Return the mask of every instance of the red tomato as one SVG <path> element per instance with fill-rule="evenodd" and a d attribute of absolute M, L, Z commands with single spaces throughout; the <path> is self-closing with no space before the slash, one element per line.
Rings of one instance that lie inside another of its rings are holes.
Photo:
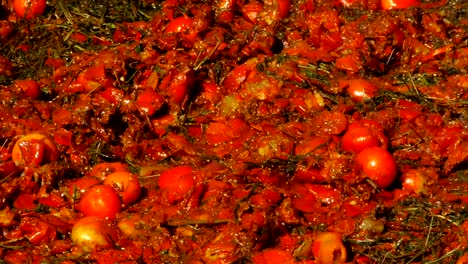
<path fill-rule="evenodd" d="M 41 95 L 41 91 L 37 82 L 33 80 L 25 79 L 27 80 L 16 80 L 14 83 L 15 87 L 18 91 L 20 93 L 24 96 L 33 99 L 37 99 Z"/>
<path fill-rule="evenodd" d="M 342 238 L 341 234 L 333 232 L 324 232 L 317 235 L 312 245 L 312 252 L 318 264 L 334 264 L 345 263 L 347 255 L 346 250 L 342 242 Z"/>
<path fill-rule="evenodd" d="M 122 202 L 126 205 L 132 204 L 140 197 L 141 191 L 140 183 L 136 175 L 126 171 L 118 171 L 120 172 L 115 172 L 108 175 L 104 181 L 104 184 L 112 186 L 119 194 L 122 199 Z"/>
<path fill-rule="evenodd" d="M 20 138 L 15 144 L 12 151 L 12 159 L 17 166 L 23 165 L 30 166 L 38 166 L 45 162 L 49 162 L 58 160 L 60 154 L 56 146 L 49 138 L 42 134 L 35 133 L 26 135 Z"/>
<path fill-rule="evenodd" d="M 40 16 L 41 15 L 45 12 L 46 6 L 46 0 L 14 0 L 14 8 L 16 15 L 17 15 L 22 18 L 29 19 Z"/>
<path fill-rule="evenodd" d="M 381 5 L 383 10 L 398 9 L 402 9 L 417 6 L 419 5 L 419 1 L 417 0 L 381 0 Z"/>
<path fill-rule="evenodd" d="M 252 259 L 253 264 L 291 264 L 295 263 L 294 258 L 291 253 L 291 252 L 285 250 L 277 249 L 273 249 L 267 249 L 261 252 L 254 255 Z"/>
<path fill-rule="evenodd" d="M 170 169 L 162 173 L 159 178 L 159 185 L 165 194 L 167 199 L 170 203 L 174 203 L 182 200 L 190 193 L 194 190 L 194 185 L 195 183 L 193 169 L 189 166 L 179 166 Z"/>
<path fill-rule="evenodd" d="M 183 16 L 181 16 L 170 21 L 166 27 L 164 32 L 167 33 L 177 33 L 184 32 L 189 29 L 192 25 L 193 24 L 193 20 L 187 17 Z"/>
<path fill-rule="evenodd" d="M 77 209 L 83 213 L 88 216 L 95 216 L 105 218 L 114 218 L 117 213 L 121 211 L 121 203 L 120 198 L 116 191 L 111 186 L 107 185 L 100 184 L 92 187 L 84 194 L 77 205 Z"/>
<path fill-rule="evenodd" d="M 138 94 L 136 102 L 136 105 L 142 115 L 151 116 L 162 107 L 164 103 L 164 99 L 157 92 L 150 88 L 147 88 L 142 92 Z"/>
<path fill-rule="evenodd" d="M 371 99 L 377 94 L 378 90 L 378 89 L 375 85 L 368 81 L 363 79 L 354 79 L 348 81 L 348 85 L 347 92 L 355 102 L 362 102 L 366 100 Z"/>
<path fill-rule="evenodd" d="M 342 144 L 343 150 L 352 151 L 358 153 L 366 148 L 371 147 L 379 146 L 380 142 L 376 134 L 372 128 L 363 126 L 364 127 L 359 127 L 348 130 L 342 137 Z"/>
<path fill-rule="evenodd" d="M 370 147 L 365 149 L 358 154 L 356 158 L 357 162 L 362 168 L 365 174 L 372 180 L 381 188 L 386 188 L 392 184 L 396 177 L 397 171 L 397 167 L 394 159 L 392 155 L 387 151 L 379 147 Z"/>
<path fill-rule="evenodd" d="M 84 251 L 90 251 L 96 248 L 111 248 L 117 240 L 118 238 L 116 229 L 113 227 L 109 221 L 96 217 L 86 217 L 77 221 L 73 226 L 71 233 L 71 239 L 75 245 L 79 247 Z"/>

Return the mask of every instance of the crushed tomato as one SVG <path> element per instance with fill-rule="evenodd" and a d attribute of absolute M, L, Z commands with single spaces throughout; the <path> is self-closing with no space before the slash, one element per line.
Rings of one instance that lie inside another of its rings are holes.
<path fill-rule="evenodd" d="M 310 0 L 115 1 L 111 6 L 98 1 L 13 1 L 1 1 L 0 12 L 0 236 L 0 259 L 5 263 L 339 263 L 467 263 L 468 225 L 466 220 L 468 201 L 468 50 L 464 1 Z M 37 12 L 32 3 L 43 3 Z M 17 12 L 19 2 L 25 11 Z"/>

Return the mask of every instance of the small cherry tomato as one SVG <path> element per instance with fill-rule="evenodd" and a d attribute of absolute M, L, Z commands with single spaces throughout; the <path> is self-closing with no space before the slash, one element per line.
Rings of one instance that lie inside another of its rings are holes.
<path fill-rule="evenodd" d="M 341 234 L 334 232 L 324 232 L 317 235 L 312 245 L 312 252 L 318 264 L 334 264 L 345 263 L 347 256 L 346 250 L 342 242 L 342 238 Z"/>
<path fill-rule="evenodd" d="M 356 158 L 357 162 L 361 167 L 365 174 L 372 180 L 381 188 L 386 188 L 392 184 L 396 177 L 397 171 L 397 167 L 394 159 L 392 155 L 387 151 L 379 147 L 370 147 L 365 149 L 358 154 Z"/>
<path fill-rule="evenodd" d="M 95 216 L 105 218 L 114 218 L 117 213 L 121 211 L 121 202 L 120 198 L 115 189 L 108 185 L 99 184 L 94 186 L 87 190 L 80 200 L 76 208 L 83 213 L 88 216 Z"/>
<path fill-rule="evenodd" d="M 87 252 L 92 250 L 96 248 L 111 248 L 118 239 L 118 235 L 116 230 L 109 221 L 101 218 L 95 217 L 89 216 L 91 217 L 86 217 L 79 220 L 73 225 L 71 233 L 71 239 L 76 246 Z"/>
<path fill-rule="evenodd" d="M 366 148 L 371 147 L 379 146 L 380 142 L 376 134 L 372 128 L 363 126 L 348 130 L 342 137 L 342 144 L 343 150 L 352 151 L 358 153 Z"/>
<path fill-rule="evenodd" d="M 16 15 L 17 15 L 22 18 L 29 19 L 37 17 L 41 15 L 45 12 L 46 6 L 46 0 L 14 0 L 14 8 Z"/>
<path fill-rule="evenodd" d="M 141 188 L 140 183 L 137 176 L 127 171 L 118 171 L 120 172 L 115 172 L 108 175 L 104 181 L 104 184 L 112 186 L 119 194 L 122 199 L 122 202 L 127 205 L 134 203 L 140 196 L 141 192 Z"/>
<path fill-rule="evenodd" d="M 42 134 L 35 133 L 26 135 L 20 138 L 15 144 L 12 151 L 12 159 L 17 166 L 25 165 L 26 166 L 38 166 L 44 163 L 58 160 L 60 154 L 55 144 L 46 136 Z"/>
<path fill-rule="evenodd" d="M 418 0 L 381 0 L 381 5 L 383 10 L 399 9 L 403 9 L 416 6 L 420 5 Z"/>
<path fill-rule="evenodd" d="M 194 190 L 194 185 L 195 183 L 193 169 L 189 166 L 177 166 L 166 171 L 161 174 L 159 178 L 159 185 L 165 194 L 167 199 L 170 203 L 174 203 L 182 200 L 190 193 Z"/>

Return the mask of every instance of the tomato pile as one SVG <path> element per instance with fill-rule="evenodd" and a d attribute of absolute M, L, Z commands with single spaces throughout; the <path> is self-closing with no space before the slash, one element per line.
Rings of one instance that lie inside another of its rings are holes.
<path fill-rule="evenodd" d="M 0 12 L 0 263 L 304 263 L 468 263 L 468 63 L 467 4 L 460 0 L 191 0 L 137 1 L 3 0 Z"/>

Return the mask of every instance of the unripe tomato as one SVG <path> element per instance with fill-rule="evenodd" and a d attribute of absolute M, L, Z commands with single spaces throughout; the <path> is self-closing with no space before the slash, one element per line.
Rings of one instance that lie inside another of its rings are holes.
<path fill-rule="evenodd" d="M 385 10 L 398 9 L 402 9 L 411 7 L 419 5 L 419 1 L 417 0 L 382 0 L 381 3 L 382 9 Z"/>
<path fill-rule="evenodd" d="M 87 190 L 80 200 L 76 208 L 83 213 L 88 216 L 95 216 L 105 218 L 114 218 L 117 213 L 121 211 L 121 203 L 120 198 L 115 189 L 108 185 L 99 184 L 94 186 Z"/>
<path fill-rule="evenodd" d="M 60 154 L 55 144 L 46 136 L 38 133 L 31 134 L 25 135 L 18 140 L 15 144 L 12 151 L 12 159 L 17 166 L 31 166 L 36 167 L 44 163 L 58 160 Z"/>
<path fill-rule="evenodd" d="M 22 18 L 29 19 L 37 17 L 41 15 L 45 12 L 46 6 L 46 0 L 14 0 L 14 8 L 16 15 L 17 15 Z"/>
<path fill-rule="evenodd" d="M 74 224 L 71 233 L 71 239 L 75 245 L 79 247 L 84 251 L 91 251 L 96 248 L 111 248 L 114 244 L 118 237 L 116 229 L 112 226 L 110 222 L 104 219 L 90 216 L 91 217 L 86 217 L 79 220 Z"/>
<path fill-rule="evenodd" d="M 385 188 L 391 185 L 395 179 L 397 174 L 397 167 L 394 159 L 392 155 L 387 151 L 379 147 L 370 147 L 365 149 L 358 154 L 356 158 L 357 162 L 361 167 L 365 174 L 372 180 L 381 188 Z"/>
<path fill-rule="evenodd" d="M 324 232 L 317 235 L 312 245 L 312 252 L 318 264 L 336 264 L 345 263 L 347 256 L 346 250 L 342 242 L 342 238 L 341 234 L 334 232 Z"/>
<path fill-rule="evenodd" d="M 358 153 L 366 148 L 371 147 L 379 146 L 380 142 L 375 132 L 370 127 L 362 126 L 363 127 L 358 127 L 350 129 L 343 135 L 342 140 L 342 144 L 343 150 L 352 151 Z"/>
<path fill-rule="evenodd" d="M 125 205 L 129 205 L 135 202 L 140 196 L 141 192 L 141 188 L 140 183 L 137 176 L 127 171 L 118 171 L 120 172 L 115 172 L 108 175 L 104 181 L 104 184 L 112 186 L 118 193 L 122 199 L 122 201 Z"/>

